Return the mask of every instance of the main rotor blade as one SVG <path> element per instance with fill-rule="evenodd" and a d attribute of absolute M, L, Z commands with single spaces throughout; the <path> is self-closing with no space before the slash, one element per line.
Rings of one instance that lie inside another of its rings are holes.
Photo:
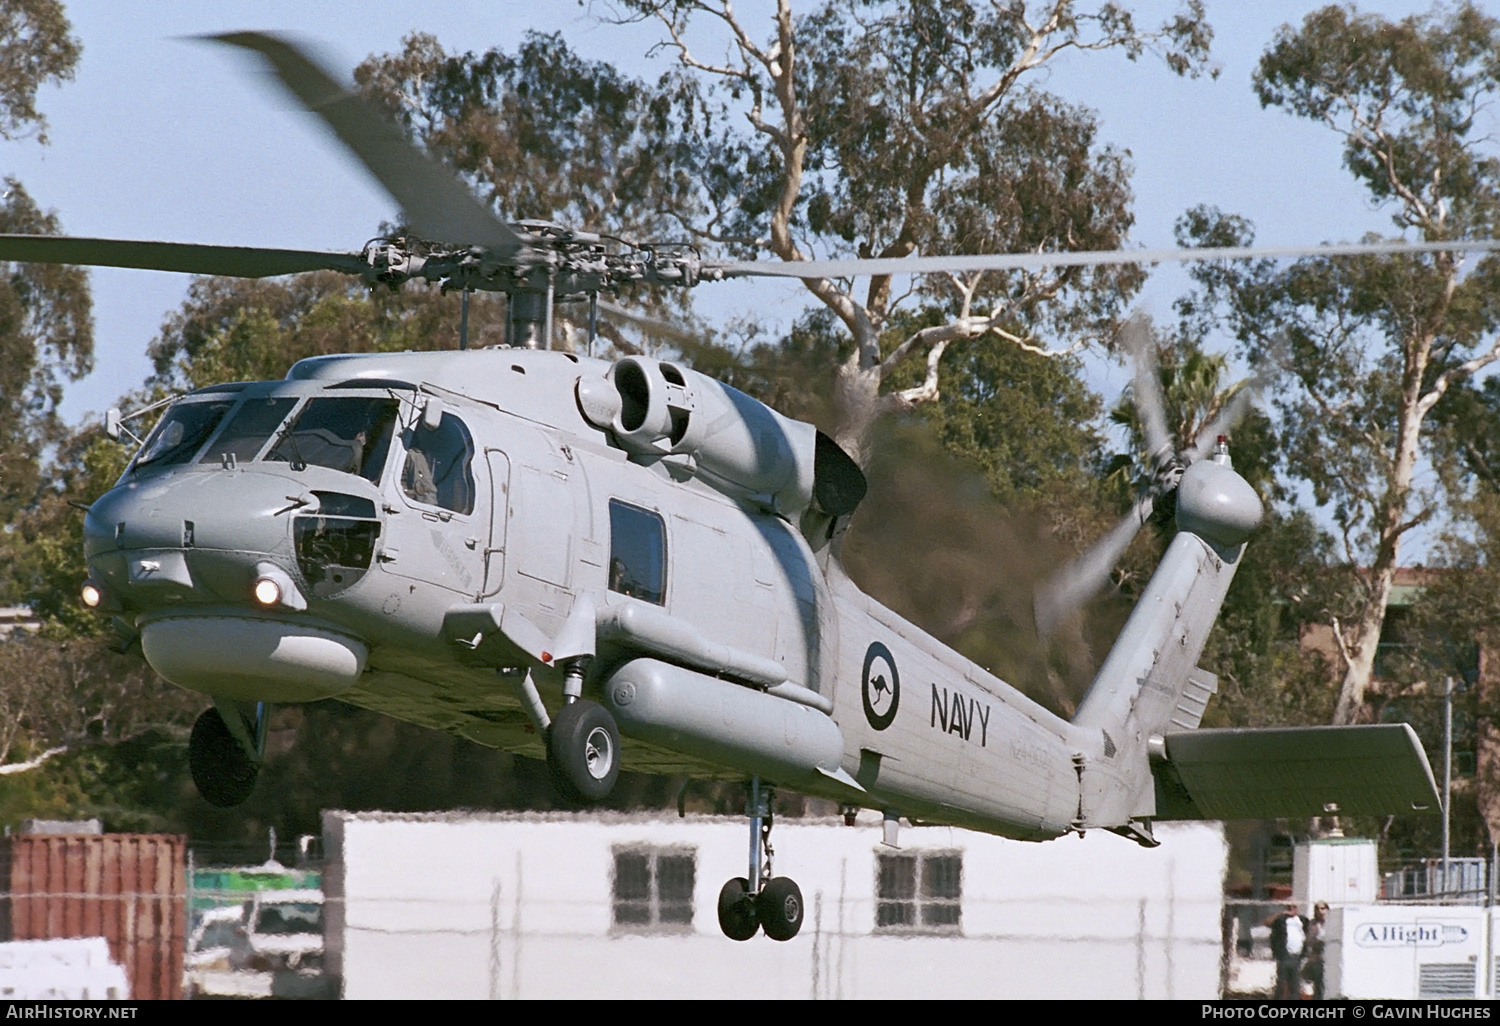
<path fill-rule="evenodd" d="M 305 108 L 322 119 L 401 206 L 410 228 L 420 237 L 449 244 L 483 246 L 501 258 L 512 256 L 522 247 L 522 239 L 487 208 L 450 171 L 411 144 L 403 131 L 372 103 L 346 90 L 297 46 L 284 39 L 260 33 L 244 32 L 207 37 L 216 41 L 254 51 L 265 59 L 282 83 L 299 99 Z"/>
<path fill-rule="evenodd" d="M 1105 587 L 1112 572 L 1151 513 L 1155 499 L 1149 493 L 1138 500 L 1134 508 L 1108 533 L 1037 588 L 1034 594 L 1034 612 L 1038 636 L 1045 640 L 1052 637 L 1055 630 Z"/>
<path fill-rule="evenodd" d="M 32 235 L 0 234 L 0 261 L 12 261 L 114 267 L 257 278 L 328 269 L 361 275 L 370 266 L 357 254 L 161 242 Z"/>
<path fill-rule="evenodd" d="M 916 274 L 1079 266 L 1091 266 L 1319 256 L 1396 255 L 1441 252 L 1465 253 L 1500 250 L 1500 239 L 1421 243 L 1367 243 L 1288 247 L 1224 247 L 1218 248 L 1097 251 L 795 261 L 705 262 L 703 271 L 729 277 L 760 276 L 807 279 L 881 275 Z"/>
<path fill-rule="evenodd" d="M 596 303 L 600 312 L 634 325 L 654 336 L 672 341 L 699 345 L 703 340 L 702 336 L 683 327 L 642 313 L 630 310 L 602 299 Z"/>

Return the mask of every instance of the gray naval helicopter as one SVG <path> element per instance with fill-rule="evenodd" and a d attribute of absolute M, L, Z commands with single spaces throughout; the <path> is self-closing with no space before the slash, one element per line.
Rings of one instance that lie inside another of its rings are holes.
<path fill-rule="evenodd" d="M 119 481 L 86 510 L 87 605 L 109 615 L 164 679 L 213 699 L 192 730 L 189 759 L 198 791 L 214 805 L 235 806 L 251 792 L 264 749 L 269 703 L 339 700 L 550 763 L 564 792 L 582 802 L 607 797 L 621 769 L 749 780 L 747 875 L 725 883 L 717 911 L 727 937 L 795 937 L 804 913 L 798 885 L 771 869 L 772 787 L 884 813 L 884 842 L 896 845 L 900 818 L 1038 841 L 1100 828 L 1151 846 L 1154 820 L 1405 813 L 1439 807 L 1431 769 L 1408 725 L 1197 730 L 1217 678 L 1197 661 L 1263 508 L 1222 445 L 1163 457 L 1152 501 L 1173 490 L 1178 531 L 1072 720 L 1062 719 L 863 594 L 839 566 L 836 541 L 867 490 L 861 470 L 828 436 L 674 360 L 634 356 L 608 362 L 550 349 L 554 302 L 596 298 L 640 282 L 681 286 L 739 275 L 819 276 L 1263 255 L 1266 251 L 1131 252 L 770 263 L 708 263 L 687 247 L 618 246 L 546 223 L 504 224 L 369 106 L 287 41 L 247 32 L 223 40 L 259 53 L 303 104 L 321 117 L 401 204 L 412 236 L 378 239 L 354 255 L 54 237 L 0 236 L 0 259 L 135 267 L 256 277 L 333 267 L 391 287 L 412 278 L 509 294 L 508 345 L 465 351 L 327 356 L 297 362 L 282 381 L 224 383 L 170 402 Z M 106 427 L 118 438 L 130 418 L 111 411 Z"/>

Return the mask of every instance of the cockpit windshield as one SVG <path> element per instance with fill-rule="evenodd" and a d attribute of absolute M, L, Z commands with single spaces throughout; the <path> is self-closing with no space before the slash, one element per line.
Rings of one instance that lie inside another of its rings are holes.
<path fill-rule="evenodd" d="M 198 402 L 179 402 L 169 410 L 146 441 L 135 461 L 134 467 L 177 465 L 188 462 L 215 429 L 235 400 L 229 398 Z"/>
<path fill-rule="evenodd" d="M 312 398 L 265 459 L 290 463 L 293 469 L 313 465 L 358 475 L 377 484 L 388 453 L 398 408 L 397 400 L 390 398 L 358 397 Z"/>
<path fill-rule="evenodd" d="M 246 400 L 228 421 L 214 442 L 199 460 L 200 464 L 221 461 L 227 464 L 252 460 L 280 425 L 297 401 L 296 397 L 254 397 Z"/>

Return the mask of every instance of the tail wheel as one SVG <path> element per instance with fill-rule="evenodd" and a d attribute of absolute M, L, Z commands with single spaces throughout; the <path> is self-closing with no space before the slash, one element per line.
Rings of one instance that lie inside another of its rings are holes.
<path fill-rule="evenodd" d="M 553 719 L 548 735 L 548 761 L 560 790 L 571 800 L 588 803 L 601 801 L 611 793 L 619 774 L 621 759 L 620 736 L 613 717 L 604 707 L 594 702 L 580 700 L 565 706 Z"/>
<path fill-rule="evenodd" d="M 760 929 L 755 897 L 749 894 L 748 882 L 744 877 L 728 880 L 721 890 L 718 899 L 718 917 L 722 932 L 731 940 L 744 941 L 751 939 Z"/>
<path fill-rule="evenodd" d="M 797 935 L 803 922 L 804 910 L 802 894 L 797 884 L 789 878 L 777 877 L 769 880 L 756 897 L 756 909 L 761 926 L 767 936 L 779 941 L 788 941 Z"/>
<path fill-rule="evenodd" d="M 222 808 L 237 806 L 246 800 L 254 789 L 259 767 L 229 730 L 216 709 L 210 708 L 199 716 L 192 730 L 189 743 L 189 766 L 194 783 L 200 795 L 212 805 Z"/>

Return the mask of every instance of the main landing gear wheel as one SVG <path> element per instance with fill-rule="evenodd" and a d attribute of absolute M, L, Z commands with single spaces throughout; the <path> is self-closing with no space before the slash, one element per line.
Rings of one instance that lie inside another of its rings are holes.
<path fill-rule="evenodd" d="M 189 765 L 194 783 L 200 795 L 212 805 L 222 808 L 237 806 L 246 800 L 254 789 L 259 767 L 231 732 L 216 709 L 210 708 L 202 713 L 195 722 L 189 741 Z"/>
<path fill-rule="evenodd" d="M 775 941 L 789 941 L 798 934 L 804 918 L 804 904 L 800 888 L 790 878 L 773 876 L 772 863 L 774 851 L 769 840 L 773 823 L 773 791 L 756 777 L 750 780 L 746 808 L 750 829 L 749 876 L 729 880 L 720 891 L 718 902 L 719 923 L 725 936 L 736 941 L 749 940 L 759 929 Z"/>
<path fill-rule="evenodd" d="M 718 917 L 722 932 L 730 939 L 740 941 L 750 940 L 760 929 L 756 896 L 750 893 L 748 881 L 744 878 L 736 878 L 728 881 L 721 890 L 718 899 Z"/>
<path fill-rule="evenodd" d="M 569 799 L 585 803 L 600 802 L 609 795 L 619 775 L 621 759 L 620 736 L 613 717 L 603 706 L 591 701 L 579 700 L 564 706 L 553 720 L 548 733 L 548 761 L 560 790 Z"/>
<path fill-rule="evenodd" d="M 795 937 L 799 931 L 803 921 L 803 900 L 799 886 L 789 878 L 777 877 L 769 879 L 756 897 L 756 909 L 760 924 L 767 936 L 775 940 L 786 941 Z"/>

